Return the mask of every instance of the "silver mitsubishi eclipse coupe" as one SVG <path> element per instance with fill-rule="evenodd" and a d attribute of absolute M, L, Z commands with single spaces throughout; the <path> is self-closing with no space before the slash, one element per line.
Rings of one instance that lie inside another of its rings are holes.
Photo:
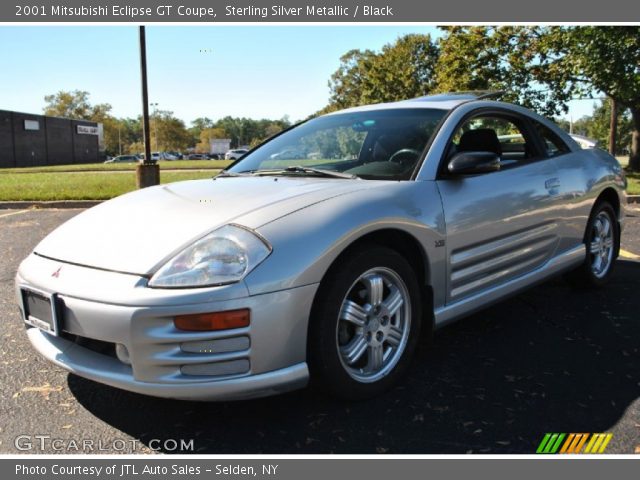
<path fill-rule="evenodd" d="M 497 101 L 482 93 L 457 93 L 343 110 L 306 121 L 266 141 L 214 178 L 161 185 L 126 194 L 77 215 L 46 237 L 20 265 L 16 280 L 16 294 L 31 343 L 49 361 L 82 377 L 142 394 L 192 400 L 224 400 L 260 397 L 303 387 L 310 381 L 341 398 L 364 399 L 385 391 L 400 378 L 410 362 L 420 336 L 560 273 L 580 286 L 602 286 L 610 276 L 618 253 L 626 201 L 624 172 L 616 160 L 600 149 L 583 150 L 555 124 L 521 107 Z"/>

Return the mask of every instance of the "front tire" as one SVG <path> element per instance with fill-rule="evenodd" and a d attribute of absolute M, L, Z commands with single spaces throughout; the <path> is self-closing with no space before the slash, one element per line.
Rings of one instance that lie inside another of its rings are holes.
<path fill-rule="evenodd" d="M 603 201 L 595 206 L 590 216 L 584 239 L 587 254 L 583 264 L 575 270 L 566 275 L 567 280 L 573 285 L 579 287 L 599 287 L 604 285 L 609 279 L 612 273 L 619 250 L 620 240 L 620 231 L 615 212 L 610 203 Z"/>
<path fill-rule="evenodd" d="M 418 341 L 421 325 L 421 301 L 419 285 L 415 272 L 403 256 L 391 249 L 382 246 L 370 245 L 361 247 L 336 263 L 323 280 L 315 300 L 310 320 L 308 340 L 308 358 L 312 381 L 335 396 L 352 400 L 366 399 L 380 394 L 391 387 L 403 374 L 410 362 Z"/>

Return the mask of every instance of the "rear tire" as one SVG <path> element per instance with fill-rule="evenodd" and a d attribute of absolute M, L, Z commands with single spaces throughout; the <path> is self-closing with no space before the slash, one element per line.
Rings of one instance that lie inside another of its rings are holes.
<path fill-rule="evenodd" d="M 311 314 L 308 337 L 308 359 L 312 382 L 335 396 L 351 400 L 360 400 L 376 396 L 392 387 L 405 372 L 415 351 L 420 334 L 422 311 L 420 291 L 416 274 L 405 258 L 390 248 L 374 245 L 365 245 L 349 254 L 334 265 L 322 281 Z"/>
<path fill-rule="evenodd" d="M 584 288 L 600 287 L 607 283 L 612 273 L 619 250 L 620 240 L 620 231 L 615 212 L 610 203 L 603 201 L 596 204 L 591 213 L 585 234 L 584 241 L 586 248 L 586 255 L 585 260 L 581 266 L 567 274 L 565 278 L 574 286 Z"/>

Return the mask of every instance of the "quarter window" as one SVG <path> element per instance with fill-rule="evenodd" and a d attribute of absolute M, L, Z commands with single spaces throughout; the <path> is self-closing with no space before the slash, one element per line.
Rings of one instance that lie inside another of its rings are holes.
<path fill-rule="evenodd" d="M 547 157 L 556 157 L 570 152 L 569 148 L 561 138 L 549 128 L 539 122 L 535 122 L 536 128 L 538 133 L 542 139 Z"/>

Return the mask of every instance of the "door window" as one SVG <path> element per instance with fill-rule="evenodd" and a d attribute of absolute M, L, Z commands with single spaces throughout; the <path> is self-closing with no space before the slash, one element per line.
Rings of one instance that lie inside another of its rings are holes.
<path fill-rule="evenodd" d="M 522 127 L 514 120 L 497 116 L 478 116 L 465 121 L 458 129 L 454 135 L 449 150 L 449 159 L 455 154 L 461 152 L 479 151 L 496 153 L 500 158 L 501 168 L 514 166 L 529 160 L 535 156 L 535 148 Z"/>

